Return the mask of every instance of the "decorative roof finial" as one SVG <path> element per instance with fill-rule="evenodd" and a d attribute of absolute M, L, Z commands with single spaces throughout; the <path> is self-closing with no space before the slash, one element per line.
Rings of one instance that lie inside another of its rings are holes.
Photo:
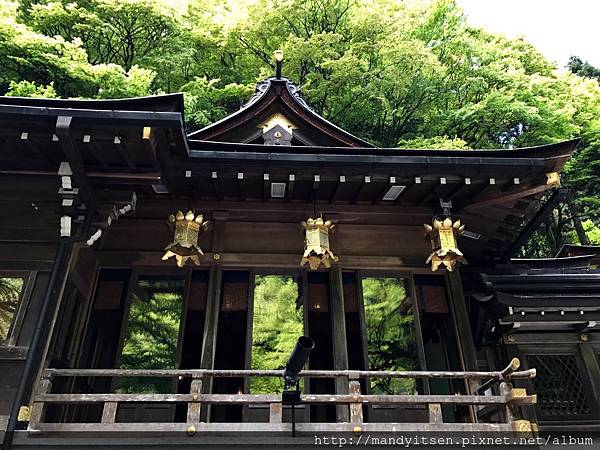
<path fill-rule="evenodd" d="M 281 79 L 282 73 L 283 51 L 279 49 L 274 51 L 274 55 L 276 63 L 276 71 L 275 75 L 277 79 Z"/>

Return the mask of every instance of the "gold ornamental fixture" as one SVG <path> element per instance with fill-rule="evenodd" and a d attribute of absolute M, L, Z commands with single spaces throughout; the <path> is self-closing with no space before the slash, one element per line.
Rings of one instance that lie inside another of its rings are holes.
<path fill-rule="evenodd" d="M 425 224 L 424 226 L 427 237 L 430 241 L 432 246 L 432 252 L 425 263 L 431 263 L 431 271 L 437 271 L 440 265 L 444 265 L 448 271 L 453 271 L 455 266 L 459 263 L 467 263 L 462 253 L 457 246 L 457 238 L 464 233 L 464 225 L 461 225 L 460 220 L 454 221 L 449 216 L 440 218 L 434 218 L 432 225 Z"/>
<path fill-rule="evenodd" d="M 299 266 L 309 265 L 310 270 L 316 271 L 321 264 L 326 268 L 331 267 L 331 262 L 339 260 L 334 255 L 330 248 L 329 236 L 331 235 L 335 227 L 331 220 L 324 221 L 320 217 L 316 219 L 310 218 L 305 222 L 301 222 L 301 227 L 305 237 L 305 249 Z"/>
<path fill-rule="evenodd" d="M 174 256 L 179 267 L 183 267 L 188 259 L 200 266 L 200 257 L 204 254 L 198 244 L 200 232 L 206 230 L 208 226 L 208 221 L 204 221 L 203 214 L 196 215 L 190 210 L 184 215 L 183 211 L 179 211 L 174 215 L 169 215 L 169 222 L 172 226 L 174 231 L 174 237 L 172 242 L 167 245 L 162 260 L 166 260 Z"/>
<path fill-rule="evenodd" d="M 547 185 L 553 187 L 557 188 L 561 186 L 561 182 L 560 175 L 558 172 L 548 172 L 550 173 L 546 173 L 547 179 Z"/>

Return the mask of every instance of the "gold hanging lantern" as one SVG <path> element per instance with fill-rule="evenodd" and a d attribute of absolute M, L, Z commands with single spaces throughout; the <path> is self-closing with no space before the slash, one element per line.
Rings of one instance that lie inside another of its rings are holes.
<path fill-rule="evenodd" d="M 331 262 L 339 260 L 334 255 L 330 248 L 329 237 L 332 233 L 335 226 L 333 225 L 331 220 L 324 221 L 320 218 L 315 219 L 309 218 L 306 222 L 302 222 L 301 226 L 305 236 L 305 248 L 303 256 L 300 263 L 300 267 L 308 264 L 311 270 L 317 270 L 321 264 L 328 269 L 331 265 Z"/>
<path fill-rule="evenodd" d="M 169 215 L 169 221 L 174 230 L 174 237 L 172 242 L 167 245 L 162 260 L 166 260 L 175 255 L 178 267 L 183 267 L 188 259 L 198 265 L 200 264 L 200 257 L 204 254 L 198 244 L 200 232 L 206 230 L 208 226 L 208 221 L 204 221 L 203 215 L 195 215 L 192 211 L 188 211 L 185 215 L 179 210 L 175 215 Z"/>
<path fill-rule="evenodd" d="M 448 271 L 453 271 L 454 267 L 459 263 L 468 264 L 462 253 L 457 246 L 457 238 L 464 233 L 464 225 L 461 225 L 460 220 L 456 220 L 453 224 L 451 217 L 445 217 L 442 221 L 435 217 L 432 225 L 424 224 L 426 234 L 431 243 L 433 252 L 431 253 L 426 262 L 427 264 L 431 263 L 431 271 L 437 271 L 440 265 L 444 265 Z"/>

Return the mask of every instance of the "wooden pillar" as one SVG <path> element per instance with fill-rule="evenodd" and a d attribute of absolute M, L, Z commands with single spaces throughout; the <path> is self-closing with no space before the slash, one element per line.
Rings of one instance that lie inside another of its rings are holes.
<path fill-rule="evenodd" d="M 459 269 L 455 268 L 454 272 L 447 272 L 447 282 L 449 290 L 450 303 L 452 310 L 457 339 L 457 343 L 460 349 L 460 357 L 464 371 L 477 371 L 477 358 L 475 346 L 465 299 Z M 478 385 L 474 380 L 467 380 L 466 384 L 467 394 L 475 395 Z M 469 408 L 472 421 L 476 423 L 476 415 L 474 409 L 471 407 Z"/>
<path fill-rule="evenodd" d="M 335 263 L 330 269 L 329 276 L 330 309 L 331 317 L 334 366 L 334 370 L 348 370 L 348 354 L 346 334 L 344 303 L 342 271 L 341 266 Z M 335 381 L 336 394 L 348 394 L 349 381 L 346 377 L 337 377 Z M 336 405 L 336 416 L 338 422 L 349 422 L 349 412 L 348 405 Z"/>
<path fill-rule="evenodd" d="M 587 341 L 578 345 L 578 350 L 589 378 L 591 386 L 591 392 L 594 398 L 590 399 L 590 403 L 598 405 L 600 402 L 600 365 L 596 356 L 595 350 L 590 342 Z M 596 408 L 600 411 L 600 406 Z"/>
<path fill-rule="evenodd" d="M 214 369 L 220 307 L 222 280 L 222 266 L 218 263 L 223 247 L 223 238 L 225 223 L 227 216 L 226 212 L 219 211 L 213 213 L 214 225 L 212 248 L 213 256 L 213 263 L 210 268 L 209 273 L 209 279 L 207 291 L 207 299 L 205 317 L 205 322 L 203 335 L 200 368 L 205 369 Z M 202 392 L 211 394 L 213 385 L 213 377 L 203 380 L 202 385 Z M 210 421 L 210 404 L 201 410 L 201 421 Z"/>
<path fill-rule="evenodd" d="M 214 264 L 210 267 L 204 330 L 202 344 L 202 350 L 200 368 L 205 369 L 214 369 L 214 365 L 216 348 L 218 327 L 222 277 L 222 268 L 219 264 Z M 212 378 L 208 378 L 202 384 L 204 393 L 211 393 L 213 384 Z M 208 421 L 210 410 L 210 404 L 207 407 L 202 409 L 202 421 Z"/>

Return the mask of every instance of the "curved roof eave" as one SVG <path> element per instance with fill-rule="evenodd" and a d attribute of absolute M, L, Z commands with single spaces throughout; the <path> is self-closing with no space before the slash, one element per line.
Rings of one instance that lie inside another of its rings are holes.
<path fill-rule="evenodd" d="M 133 111 L 160 112 L 180 112 L 183 118 L 184 110 L 184 101 L 182 93 L 172 93 L 157 95 L 117 99 L 87 99 L 71 98 L 67 99 L 57 98 L 24 97 L 10 96 L 0 96 L 0 103 L 1 105 L 41 107 L 68 109 L 114 110 Z"/>
<path fill-rule="evenodd" d="M 272 152 L 294 154 L 339 154 L 362 155 L 391 156 L 421 156 L 425 155 L 451 157 L 483 157 L 534 158 L 552 158 L 569 157 L 579 142 L 578 138 L 537 146 L 508 149 L 479 149 L 465 150 L 443 149 L 415 149 L 364 147 L 311 146 L 292 146 L 237 143 L 190 139 L 191 148 L 204 149 L 205 146 L 218 151 L 241 151 L 265 153 Z"/>
<path fill-rule="evenodd" d="M 188 134 L 188 139 L 194 139 L 196 136 L 204 134 L 231 120 L 232 120 L 245 113 L 251 108 L 258 104 L 261 100 L 265 98 L 273 85 L 273 81 L 285 83 L 287 93 L 292 100 L 299 107 L 316 121 L 322 123 L 327 127 L 344 136 L 355 143 L 368 148 L 374 148 L 373 144 L 355 136 L 324 118 L 312 110 L 304 100 L 299 96 L 299 88 L 286 78 L 270 77 L 257 84 L 256 91 L 252 98 L 237 111 L 201 129 Z"/>

